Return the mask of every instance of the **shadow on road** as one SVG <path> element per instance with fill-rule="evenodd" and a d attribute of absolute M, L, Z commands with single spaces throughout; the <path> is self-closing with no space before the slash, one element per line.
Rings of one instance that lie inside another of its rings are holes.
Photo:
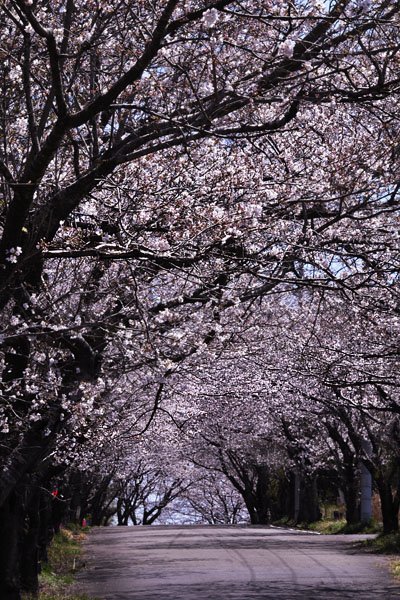
<path fill-rule="evenodd" d="M 226 530 L 202 527 L 198 529 L 175 528 L 110 530 L 95 532 L 87 546 L 93 553 L 90 568 L 80 577 L 90 594 L 109 600 L 356 600 L 400 600 L 400 589 L 388 572 L 385 559 L 366 554 L 360 546 L 361 536 L 317 536 L 286 531 L 254 529 Z"/>
<path fill-rule="evenodd" d="M 259 584 L 235 585 L 220 585 L 216 584 L 208 586 L 201 585 L 169 586 L 167 590 L 147 593 L 139 593 L 131 597 L 143 600 L 188 600 L 265 600 L 269 599 L 280 600 L 345 600 L 349 599 L 356 600 L 389 600 L 399 599 L 400 595 L 390 588 L 367 588 L 353 587 L 344 589 L 325 586 L 314 587 L 297 585 L 295 589 L 289 589 L 281 584 L 274 585 L 269 583 Z M 126 600 L 126 593 L 112 595 L 113 600 Z"/>

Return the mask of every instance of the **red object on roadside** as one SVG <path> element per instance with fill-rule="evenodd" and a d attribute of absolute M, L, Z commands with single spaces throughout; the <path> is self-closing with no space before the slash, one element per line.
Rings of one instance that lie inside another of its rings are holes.
<path fill-rule="evenodd" d="M 58 494 L 58 488 L 55 488 L 52 492 L 53 497 L 56 498 Z"/>
<path fill-rule="evenodd" d="M 82 526 L 84 527 L 88 526 L 86 524 L 86 519 L 83 519 L 82 522 Z"/>

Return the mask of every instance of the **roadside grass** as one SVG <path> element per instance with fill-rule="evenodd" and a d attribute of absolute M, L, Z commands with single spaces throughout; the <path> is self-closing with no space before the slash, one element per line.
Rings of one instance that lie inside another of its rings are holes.
<path fill-rule="evenodd" d="M 393 560 L 390 560 L 389 567 L 395 577 L 400 579 L 400 533 L 389 533 L 383 534 L 377 536 L 374 540 L 365 540 L 364 545 L 367 549 L 380 554 L 389 554 L 393 556 Z"/>
<path fill-rule="evenodd" d="M 381 554 L 385 554 L 399 557 L 400 553 L 400 533 L 394 533 L 392 534 L 384 534 L 378 535 L 375 539 L 365 540 L 364 545 L 365 547 L 374 552 Z M 400 578 L 400 559 L 394 558 L 389 564 L 391 571 L 396 578 Z"/>
<path fill-rule="evenodd" d="M 394 561 L 390 563 L 390 569 L 394 576 L 398 579 L 400 579 L 400 561 Z"/>
<path fill-rule="evenodd" d="M 376 533 L 380 533 L 382 530 L 381 524 L 376 520 L 372 519 L 366 524 L 359 523 L 348 525 L 344 519 L 335 519 L 329 517 L 310 523 L 302 522 L 295 522 L 288 519 L 282 519 L 273 523 L 273 525 L 288 527 L 301 530 L 317 532 L 323 534 L 356 534 L 361 533 L 365 534 Z"/>
<path fill-rule="evenodd" d="M 86 536 L 84 532 L 88 529 L 77 526 L 71 526 L 62 529 L 55 535 L 48 549 L 48 562 L 42 566 L 42 571 L 39 577 L 40 585 L 40 590 L 39 597 L 34 600 L 90 600 L 88 596 L 80 594 L 70 594 L 67 589 L 74 583 L 74 575 L 82 566 L 82 552 L 81 545 Z M 21 600 L 33 600 L 29 595 L 25 595 Z"/>
<path fill-rule="evenodd" d="M 382 531 L 382 524 L 380 521 L 380 511 L 376 506 L 377 500 L 375 496 L 373 499 L 373 517 L 379 518 L 372 518 L 367 524 L 357 523 L 348 525 L 345 519 L 345 513 L 344 506 L 333 503 L 323 503 L 323 515 L 320 520 L 313 522 L 297 522 L 290 520 L 286 517 L 271 524 L 275 525 L 308 531 L 312 531 L 323 534 L 356 534 L 360 533 L 365 534 L 380 534 Z"/>
<path fill-rule="evenodd" d="M 357 523 L 348 525 L 344 519 L 338 520 L 333 520 L 328 519 L 308 524 L 300 524 L 307 528 L 320 533 L 331 534 L 356 534 L 360 533 L 365 534 L 373 534 L 380 533 L 382 529 L 381 524 L 373 519 L 372 519 L 367 523 Z"/>
<path fill-rule="evenodd" d="M 378 535 L 375 539 L 365 540 L 364 545 L 367 547 L 372 548 L 376 552 L 384 554 L 400 554 L 400 533 L 395 533 L 391 534 L 384 534 Z"/>

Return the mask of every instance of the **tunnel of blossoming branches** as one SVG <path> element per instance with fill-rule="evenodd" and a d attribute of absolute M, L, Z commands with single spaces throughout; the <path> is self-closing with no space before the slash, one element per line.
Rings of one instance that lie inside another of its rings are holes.
<path fill-rule="evenodd" d="M 12 0 L 0 3 L 0 295 L 1 317 L 0 330 L 0 598 L 19 600 L 22 592 L 38 593 L 38 575 L 49 543 L 62 522 L 132 525 L 168 522 L 267 523 L 286 517 L 298 522 L 318 520 L 323 504 L 341 497 L 348 524 L 360 521 L 360 471 L 366 472 L 381 503 L 384 531 L 397 531 L 400 490 L 399 310 L 400 3 L 387 0 L 136 0 Z"/>

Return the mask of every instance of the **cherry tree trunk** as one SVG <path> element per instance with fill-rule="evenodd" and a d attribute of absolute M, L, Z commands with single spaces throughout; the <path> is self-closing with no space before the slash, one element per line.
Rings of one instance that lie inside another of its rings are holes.
<path fill-rule="evenodd" d="M 39 589 L 38 573 L 39 575 L 39 542 L 41 514 L 39 509 L 40 505 L 40 492 L 36 486 L 27 490 L 25 522 L 22 541 L 21 562 L 20 568 L 21 574 L 21 589 L 30 594 L 36 596 Z"/>
<path fill-rule="evenodd" d="M 23 516 L 20 497 L 14 492 L 3 505 L 0 510 L 0 598 L 3 600 L 20 600 L 20 558 Z"/>
<path fill-rule="evenodd" d="M 300 498 L 301 484 L 300 475 L 297 470 L 294 475 L 293 486 L 294 498 L 293 511 L 294 521 L 297 522 L 299 521 L 300 507 Z"/>
<path fill-rule="evenodd" d="M 321 512 L 319 506 L 317 482 L 316 477 L 304 477 L 301 482 L 300 487 L 300 504 L 297 518 L 298 522 L 304 522 L 308 523 L 320 520 L 321 518 Z"/>
<path fill-rule="evenodd" d="M 345 501 L 346 511 L 346 521 L 348 525 L 354 524 L 359 522 L 360 518 L 359 509 L 359 487 L 357 481 L 351 481 L 346 484 L 343 488 L 343 492 Z"/>
<path fill-rule="evenodd" d="M 257 467 L 257 481 L 254 488 L 245 490 L 243 497 L 252 524 L 268 524 L 270 520 L 270 508 L 269 485 L 269 478 L 267 470 L 262 467 Z"/>
<path fill-rule="evenodd" d="M 43 491 L 40 495 L 40 503 L 39 507 L 40 515 L 40 528 L 38 544 L 39 544 L 39 572 L 40 572 L 42 564 L 48 561 L 48 554 L 47 552 L 48 546 L 54 534 L 54 531 L 52 521 L 52 504 L 54 501 L 50 494 L 46 491 Z"/>
<path fill-rule="evenodd" d="M 397 497 L 393 497 L 393 494 L 390 482 L 380 481 L 377 484 L 381 502 L 381 506 L 383 523 L 383 529 L 384 533 L 397 532 L 399 529 L 399 520 L 398 516 L 399 508 L 399 503 Z"/>
<path fill-rule="evenodd" d="M 261 466 L 257 471 L 258 475 L 256 490 L 256 508 L 260 524 L 266 524 L 270 522 L 271 518 L 271 480 L 269 468 L 265 466 Z"/>

